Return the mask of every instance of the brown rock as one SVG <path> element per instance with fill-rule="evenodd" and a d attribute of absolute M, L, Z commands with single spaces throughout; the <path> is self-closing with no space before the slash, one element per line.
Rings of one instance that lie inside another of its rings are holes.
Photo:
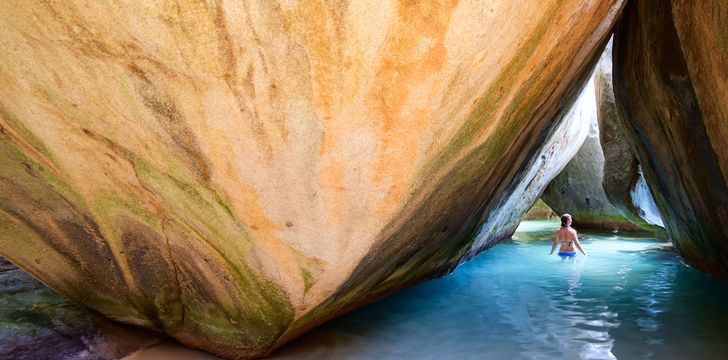
<path fill-rule="evenodd" d="M 522 220 L 548 220 L 557 219 L 558 215 L 543 202 L 540 198 L 528 211 L 524 216 Z"/>
<path fill-rule="evenodd" d="M 728 121 L 726 101 L 728 97 L 728 27 L 728 1 L 674 1 L 649 0 L 630 2 L 615 36 L 614 47 L 615 96 L 629 136 L 635 148 L 665 223 L 666 229 L 676 248 L 687 262 L 698 269 L 723 278 L 728 278 L 728 194 L 725 181 L 728 170 Z"/>
<path fill-rule="evenodd" d="M 632 223 L 643 229 L 655 232 L 662 232 L 661 222 L 654 220 L 658 225 L 650 223 L 641 217 L 646 215 L 654 206 L 651 195 L 647 200 L 648 204 L 643 204 L 633 196 L 635 189 L 641 177 L 639 162 L 631 147 L 624 130 L 624 126 L 616 105 L 612 82 L 612 49 L 610 41 L 595 72 L 595 83 L 599 129 L 599 138 L 604 160 L 602 186 L 606 196 L 619 213 Z"/>
<path fill-rule="evenodd" d="M 601 185 L 604 168 L 604 158 L 599 138 L 599 129 L 597 117 L 594 83 L 592 78 L 578 99 L 576 111 L 572 115 L 589 127 L 589 132 L 579 150 L 562 171 L 550 183 L 545 189 L 541 198 L 546 204 L 558 214 L 570 213 L 573 217 L 573 226 L 578 229 L 617 230 L 635 230 L 639 228 L 623 217 L 607 198 Z"/>
<path fill-rule="evenodd" d="M 116 320 L 163 331 L 185 344 L 229 357 L 258 357 L 317 324 L 408 285 L 449 271 L 463 259 L 508 235 L 511 220 L 530 205 L 530 195 L 550 172 L 540 167 L 538 156 L 563 122 L 552 121 L 576 96 L 625 1 L 617 0 L 588 3 L 576 0 L 515 4 L 509 1 L 379 3 L 309 1 L 212 4 L 187 0 L 170 3 L 29 2 L 0 5 L 0 252 L 54 289 Z M 550 151 L 564 145 L 557 138 Z"/>

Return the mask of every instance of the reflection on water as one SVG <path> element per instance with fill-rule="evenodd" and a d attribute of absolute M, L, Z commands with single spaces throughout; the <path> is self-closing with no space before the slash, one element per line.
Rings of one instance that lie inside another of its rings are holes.
<path fill-rule="evenodd" d="M 454 274 L 405 290 L 382 301 L 335 320 L 283 348 L 271 358 L 278 359 L 400 359 L 404 357 L 423 359 L 682 359 L 723 359 L 728 350 L 728 343 L 723 340 L 728 334 L 728 284 L 712 279 L 685 266 L 664 241 L 645 239 L 626 239 L 616 236 L 586 236 L 582 243 L 591 256 L 563 262 L 555 255 L 547 256 L 553 234 L 559 224 L 552 222 L 529 222 L 522 224 L 512 241 L 499 245 L 459 268 Z"/>

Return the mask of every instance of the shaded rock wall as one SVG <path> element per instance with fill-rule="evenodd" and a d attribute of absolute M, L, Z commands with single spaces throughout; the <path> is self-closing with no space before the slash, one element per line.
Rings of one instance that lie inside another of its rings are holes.
<path fill-rule="evenodd" d="M 0 257 L 0 359 L 27 360 L 47 359 L 112 360 L 121 358 L 134 352 L 155 345 L 163 340 L 161 334 L 112 322 L 98 314 L 92 312 L 80 305 L 67 300 Z"/>
<path fill-rule="evenodd" d="M 728 95 L 728 27 L 728 3 L 723 1 L 671 1 L 650 0 L 630 2 L 615 35 L 614 46 L 614 79 L 616 99 L 630 139 L 634 146 L 665 223 L 666 229 L 677 250 L 690 265 L 719 277 L 728 278 L 728 195 L 725 179 L 728 168 L 728 114 L 726 102 Z"/>
<path fill-rule="evenodd" d="M 611 41 L 605 49 L 589 82 L 582 92 L 579 99 L 581 110 L 578 116 L 591 127 L 588 136 L 576 155 L 565 168 L 549 185 L 544 191 L 542 198 L 557 214 L 569 213 L 574 216 L 574 228 L 587 229 L 617 231 L 621 230 L 636 231 L 662 232 L 661 228 L 643 219 L 653 207 L 642 203 L 651 201 L 649 190 L 638 186 L 640 178 L 639 163 L 630 146 L 619 121 L 611 83 L 612 64 L 611 55 Z M 645 210 L 640 206 L 648 206 Z"/>
<path fill-rule="evenodd" d="M 562 172 L 557 175 L 545 189 L 541 197 L 548 206 L 558 214 L 570 213 L 573 217 L 573 227 L 580 229 L 622 229 L 633 230 L 637 228 L 619 213 L 606 196 L 601 186 L 603 178 L 604 158 L 599 138 L 599 127 L 597 117 L 597 106 L 595 96 L 594 82 L 591 78 L 577 101 L 579 111 L 575 113 L 575 117 L 589 128 L 588 134 L 581 147 Z"/>
<path fill-rule="evenodd" d="M 540 198 L 527 212 L 523 217 L 523 220 L 534 220 L 557 219 L 558 215 L 543 202 Z"/>
<path fill-rule="evenodd" d="M 639 162 L 630 145 L 615 101 L 612 80 L 612 42 L 610 41 L 595 71 L 595 84 L 600 143 L 604 159 L 602 187 L 606 196 L 619 213 L 632 223 L 643 229 L 655 232 L 662 232 L 663 225 L 649 189 L 643 186 L 644 181 Z"/>
<path fill-rule="evenodd" d="M 522 178 L 518 178 L 513 181 L 503 197 L 494 201 L 495 205 L 492 210 L 488 212 L 484 222 L 481 226 L 471 244 L 464 248 L 468 251 L 461 261 L 469 260 L 480 252 L 496 244 L 504 238 L 512 235 L 528 210 L 537 202 L 544 189 L 564 168 L 577 153 L 587 137 L 590 127 L 579 115 L 582 99 L 578 98 L 568 110 L 561 113 L 555 121 L 559 123 L 552 135 L 545 139 L 539 150 L 522 169 Z"/>
<path fill-rule="evenodd" d="M 576 96 L 624 2 L 541 1 L 536 4 L 515 4 L 509 1 L 433 2 L 225 2 L 96 3 L 79 0 L 56 3 L 25 1 L 21 6 L 0 3 L 0 139 L 0 253 L 58 291 L 119 321 L 163 331 L 187 345 L 230 357 L 259 356 L 318 323 L 412 283 L 450 271 L 462 259 L 507 235 L 516 212 L 504 206 L 518 200 L 525 183 L 546 173 L 537 164 L 543 145 L 561 122 L 555 121 Z M 473 240 L 486 223 L 488 239 Z"/>

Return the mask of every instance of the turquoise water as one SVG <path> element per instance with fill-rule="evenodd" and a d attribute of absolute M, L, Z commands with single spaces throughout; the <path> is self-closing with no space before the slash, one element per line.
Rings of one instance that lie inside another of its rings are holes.
<path fill-rule="evenodd" d="M 559 223 L 529 221 L 521 225 L 513 240 L 497 246 L 457 269 L 455 273 L 400 292 L 377 303 L 330 322 L 283 348 L 271 358 L 278 359 L 641 359 L 726 359 L 728 352 L 728 283 L 715 280 L 684 265 L 666 242 L 653 239 L 627 239 L 617 236 L 583 235 L 582 244 L 591 256 L 563 262 L 556 255 L 548 256 L 551 238 Z"/>

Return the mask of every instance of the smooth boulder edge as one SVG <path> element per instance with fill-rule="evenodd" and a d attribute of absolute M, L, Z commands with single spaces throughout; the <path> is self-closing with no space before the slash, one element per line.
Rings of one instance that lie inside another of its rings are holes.
<path fill-rule="evenodd" d="M 188 346 L 231 358 L 259 358 L 318 324 L 409 285 L 452 271 L 457 265 L 508 236 L 553 171 L 540 162 L 567 145 L 559 135 L 567 110 L 590 73 L 625 2 L 620 0 L 593 2 L 554 0 L 522 5 L 506 1 L 391 3 L 352 2 L 170 3 L 100 3 L 27 1 L 20 5 L 0 3 L 0 188 L 0 254 L 62 294 L 115 320 L 163 332 Z"/>
<path fill-rule="evenodd" d="M 668 234 L 676 249 L 686 262 L 697 269 L 723 279 L 728 279 L 728 193 L 725 179 L 728 168 L 728 122 L 726 100 L 728 96 L 728 26 L 728 3 L 723 1 L 682 1 L 642 0 L 630 2 L 626 7 L 614 37 L 614 90 L 624 129 L 638 157 L 663 219 Z"/>

